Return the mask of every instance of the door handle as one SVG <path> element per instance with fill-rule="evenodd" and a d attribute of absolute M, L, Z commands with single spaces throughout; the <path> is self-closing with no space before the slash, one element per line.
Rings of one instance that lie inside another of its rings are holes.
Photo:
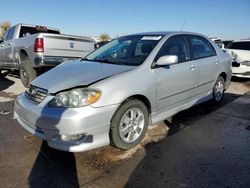
<path fill-rule="evenodd" d="M 11 41 L 9 44 L 10 45 L 12 45 Z"/>
<path fill-rule="evenodd" d="M 191 65 L 190 68 L 191 71 L 194 71 L 195 70 L 195 66 L 193 65 Z"/>
<path fill-rule="evenodd" d="M 1 47 L 4 47 L 4 45 L 1 45 Z"/>
<path fill-rule="evenodd" d="M 219 64 L 219 61 L 217 59 L 213 62 L 216 64 Z"/>

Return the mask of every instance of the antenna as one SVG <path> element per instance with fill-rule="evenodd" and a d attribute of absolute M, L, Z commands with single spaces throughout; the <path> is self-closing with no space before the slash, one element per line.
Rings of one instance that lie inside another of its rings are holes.
<path fill-rule="evenodd" d="M 185 25 L 187 21 L 187 19 L 185 19 L 181 29 L 180 31 L 182 32 Z"/>

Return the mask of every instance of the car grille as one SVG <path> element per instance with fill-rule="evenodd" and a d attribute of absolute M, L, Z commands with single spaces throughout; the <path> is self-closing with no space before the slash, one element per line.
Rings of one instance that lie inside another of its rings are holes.
<path fill-rule="evenodd" d="M 46 98 L 48 91 L 44 89 L 33 86 L 29 86 L 31 87 L 25 92 L 25 96 L 30 100 L 33 102 L 38 103 L 40 103 Z"/>

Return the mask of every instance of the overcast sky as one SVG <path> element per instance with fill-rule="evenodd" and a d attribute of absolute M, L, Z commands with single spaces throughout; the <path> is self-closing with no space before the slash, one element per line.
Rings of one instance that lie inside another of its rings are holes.
<path fill-rule="evenodd" d="M 143 0 L 126 0 L 120 1 L 116 0 L 92 0 L 86 1 L 75 0 L 66 1 L 46 0 L 40 1 L 28 0 L 24 1 L 16 0 L 11 0 L 7 1 L 1 1 L 0 6 L 0 22 L 9 21 L 13 25 L 17 23 L 29 23 L 48 26 L 58 28 L 64 33 L 70 34 L 96 36 L 102 33 L 107 33 L 113 36 L 150 31 L 180 31 L 185 20 L 184 30 L 202 33 L 210 37 L 216 36 L 225 39 L 237 39 L 250 38 L 250 0 Z"/>

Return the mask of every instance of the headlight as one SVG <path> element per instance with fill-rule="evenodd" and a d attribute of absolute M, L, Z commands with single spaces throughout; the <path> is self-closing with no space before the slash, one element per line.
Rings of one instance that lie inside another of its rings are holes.
<path fill-rule="evenodd" d="M 77 107 L 81 107 L 93 104 L 94 103 L 100 98 L 101 94 L 101 92 L 84 88 L 82 89 L 75 89 L 65 92 L 58 93 L 49 103 L 49 106 L 56 107 L 68 107 L 72 108 Z"/>

